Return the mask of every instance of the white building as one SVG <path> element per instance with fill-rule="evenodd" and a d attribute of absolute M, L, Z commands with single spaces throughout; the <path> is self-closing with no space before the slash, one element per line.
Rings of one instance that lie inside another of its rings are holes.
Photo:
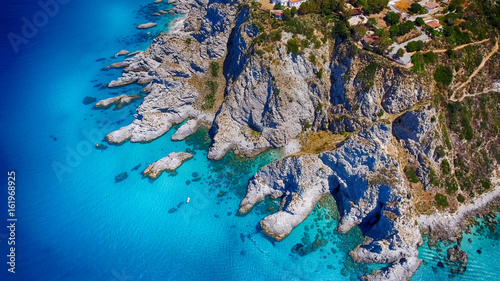
<path fill-rule="evenodd" d="M 298 9 L 302 3 L 306 2 L 308 0 L 289 0 L 288 3 L 288 5 L 290 8 L 295 7 Z"/>
<path fill-rule="evenodd" d="M 290 8 L 295 7 L 298 9 L 302 3 L 303 3 L 309 0 L 272 0 L 271 3 L 274 4 L 279 4 L 284 7 L 288 7 Z"/>

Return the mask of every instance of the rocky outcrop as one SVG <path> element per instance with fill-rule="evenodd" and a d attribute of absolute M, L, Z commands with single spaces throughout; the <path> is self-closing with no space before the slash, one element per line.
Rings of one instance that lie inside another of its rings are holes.
<path fill-rule="evenodd" d="M 282 40 L 283 44 L 279 44 L 273 54 L 280 63 L 274 64 L 256 55 L 248 55 L 255 51 L 249 47 L 252 38 L 258 34 L 250 22 L 246 22 L 240 18 L 237 23 L 242 22 L 231 36 L 232 40 L 225 64 L 225 73 L 228 83 L 223 104 L 216 116 L 212 127 L 211 134 L 213 142 L 208 155 L 209 159 L 221 159 L 229 149 L 234 149 L 237 154 L 250 157 L 270 148 L 278 148 L 283 147 L 296 138 L 304 129 L 309 128 L 315 130 L 322 127 L 326 121 L 330 86 L 329 81 L 320 79 L 317 74 L 320 69 L 328 69 L 328 64 L 319 62 L 314 63 L 307 59 L 310 55 L 311 50 L 304 54 L 296 55 L 287 51 L 285 42 L 291 38 L 291 34 L 284 34 Z M 317 57 L 328 57 L 329 46 L 326 44 L 314 51 Z M 327 70 L 324 75 L 329 75 Z"/>
<path fill-rule="evenodd" d="M 199 94 L 195 88 L 186 83 L 177 82 L 167 85 L 157 84 L 153 84 L 151 93 L 147 96 L 137 110 L 136 119 L 130 124 L 105 136 L 109 143 L 117 144 L 129 139 L 133 142 L 147 142 L 155 139 L 166 133 L 173 125 L 181 123 L 188 118 L 196 119 L 200 115 L 200 111 L 194 109 L 193 106 L 196 99 Z"/>
<path fill-rule="evenodd" d="M 408 111 L 393 122 L 393 134 L 409 154 L 414 156 L 417 161 L 417 165 L 416 172 L 419 179 L 424 185 L 425 189 L 429 189 L 433 186 L 430 183 L 430 163 L 438 164 L 442 157 L 436 152 L 436 148 L 443 145 L 436 132 L 439 131 L 436 113 L 434 109 L 427 106 L 417 111 Z"/>
<path fill-rule="evenodd" d="M 109 143 L 120 143 L 128 139 L 134 142 L 145 142 L 154 140 L 168 131 L 173 125 L 181 123 L 189 118 L 193 119 L 173 138 L 178 140 L 186 137 L 202 124 L 211 124 L 214 118 L 212 114 L 204 113 L 196 104 L 196 100 L 201 96 L 197 88 L 187 80 L 195 76 L 199 79 L 206 74 L 210 64 L 210 59 L 219 59 L 225 55 L 225 47 L 236 16 L 236 5 L 225 5 L 223 1 L 219 3 L 208 3 L 208 1 L 171 1 L 176 10 L 188 9 L 189 13 L 182 21 L 185 23 L 183 29 L 169 34 L 163 34 L 156 38 L 147 50 L 127 59 L 118 65 L 111 65 L 115 67 L 125 67 L 122 76 L 108 84 L 108 87 L 118 87 L 134 83 L 143 84 L 148 84 L 144 91 L 150 93 L 144 100 L 143 104 L 137 109 L 136 119 L 131 124 L 111 133 L 106 136 Z"/>
<path fill-rule="evenodd" d="M 127 95 L 123 94 L 123 95 L 118 96 L 105 99 L 100 101 L 96 103 L 95 107 L 98 108 L 102 107 L 106 108 L 112 105 L 116 105 L 116 108 L 119 108 L 131 102 L 136 99 L 141 98 L 141 95 L 135 94 L 137 95 Z"/>
<path fill-rule="evenodd" d="M 148 177 L 152 179 L 156 179 L 163 171 L 174 171 L 183 164 L 182 163 L 192 158 L 193 154 L 182 152 L 177 153 L 173 152 L 167 156 L 151 164 L 143 171 L 143 175 Z"/>
<path fill-rule="evenodd" d="M 116 57 L 124 55 L 128 55 L 130 52 L 126 50 L 123 50 L 119 51 L 119 52 L 115 54 L 115 58 Z"/>
<path fill-rule="evenodd" d="M 147 29 L 157 26 L 157 23 L 153 23 L 149 22 L 151 23 L 146 23 L 138 25 L 137 28 L 140 29 Z"/>
<path fill-rule="evenodd" d="M 400 113 L 419 102 L 429 98 L 432 94 L 432 84 L 411 74 L 408 70 L 395 66 L 371 53 L 361 50 L 349 43 L 339 43 L 335 48 L 331 65 L 331 93 L 330 100 L 332 104 L 332 112 L 335 116 L 330 122 L 330 130 L 337 132 L 347 131 L 351 132 L 367 126 L 378 119 L 380 114 L 384 112 L 395 114 Z"/>
<path fill-rule="evenodd" d="M 282 198 L 280 210 L 277 212 L 263 219 L 260 224 L 263 230 L 269 235 L 279 241 L 283 239 L 299 224 L 306 218 L 323 195 L 329 192 L 328 176 L 333 173 L 317 156 L 309 155 L 298 157 L 290 157 L 270 164 L 264 167 L 251 179 L 247 189 L 247 194 L 240 204 L 239 214 L 244 214 L 250 211 L 255 204 L 264 200 L 267 195 L 273 199 Z"/>
<path fill-rule="evenodd" d="M 365 236 L 365 240 L 350 253 L 355 261 L 371 263 L 390 263 L 389 267 L 371 278 L 382 280 L 402 280 L 413 274 L 419 264 L 417 247 L 422 241 L 419 230 L 414 224 L 413 205 L 407 197 L 407 192 L 398 163 L 386 152 L 391 138 L 391 130 L 387 125 L 379 124 L 356 134 L 335 150 L 316 155 L 294 156 L 280 160 L 262 168 L 250 181 L 246 196 L 240 204 L 240 213 L 246 213 L 256 204 L 268 196 L 272 198 L 283 198 L 278 212 L 263 219 L 260 224 L 265 232 L 279 241 L 287 236 L 293 228 L 304 220 L 322 195 L 331 193 L 336 199 L 340 215 L 340 220 L 337 228 L 339 232 L 345 233 L 355 226 L 359 226 Z"/>

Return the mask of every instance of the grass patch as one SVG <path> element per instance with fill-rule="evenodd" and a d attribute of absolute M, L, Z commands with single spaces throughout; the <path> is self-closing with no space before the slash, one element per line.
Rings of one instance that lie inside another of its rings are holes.
<path fill-rule="evenodd" d="M 417 176 L 416 172 L 414 168 L 410 166 L 407 166 L 404 170 L 404 172 L 406 176 L 411 183 L 418 183 L 419 181 L 418 177 Z"/>
<path fill-rule="evenodd" d="M 434 198 L 435 200 L 436 205 L 441 208 L 445 208 L 449 206 L 449 204 L 447 196 L 439 193 L 437 193 Z"/>

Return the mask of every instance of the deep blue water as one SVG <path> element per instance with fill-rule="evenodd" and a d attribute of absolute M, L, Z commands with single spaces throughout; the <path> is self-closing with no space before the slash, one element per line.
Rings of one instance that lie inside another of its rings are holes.
<path fill-rule="evenodd" d="M 188 140 L 180 142 L 169 141 L 173 131 L 149 144 L 127 143 L 100 151 L 91 147 L 107 133 L 131 122 L 141 99 L 119 110 L 94 110 L 91 105 L 82 105 L 84 96 L 93 96 L 98 100 L 124 93 L 131 94 L 139 93 L 141 87 L 134 85 L 116 89 L 101 89 L 100 85 L 120 76 L 120 70 L 101 71 L 103 67 L 124 58 L 111 58 L 120 50 L 145 50 L 156 34 L 169 31 L 166 25 L 174 16 L 162 16 L 157 29 L 136 30 L 135 25 L 153 20 L 150 15 L 156 8 L 152 0 L 68 1 L 44 22 L 42 8 L 34 1 L 1 1 L 1 76 L 2 92 L 0 106 L 0 167 L 4 177 L 0 200 L 0 280 L 313 280 L 355 280 L 373 268 L 362 264 L 354 264 L 346 254 L 363 239 L 358 228 L 345 235 L 334 234 L 335 220 L 325 218 L 332 215 L 327 208 L 317 209 L 281 243 L 271 241 L 257 229 L 258 221 L 269 214 L 269 208 L 278 209 L 277 202 L 267 201 L 258 205 L 248 216 L 236 217 L 238 205 L 244 195 L 247 181 L 259 168 L 273 160 L 278 153 L 262 155 L 253 160 L 237 158 L 230 155 L 218 162 L 207 161 L 207 132 L 202 130 Z M 462 247 L 468 251 L 470 264 L 465 275 L 455 279 L 500 279 L 497 260 L 499 232 L 483 231 L 473 237 L 473 243 Z M 7 173 L 10 169 L 16 171 L 16 274 L 7 273 Z M 196 156 L 182 165 L 175 174 L 164 174 L 153 182 L 142 178 L 141 171 L 149 164 L 173 152 L 184 151 L 191 148 Z M 421 256 L 430 263 L 420 268 L 413 280 L 448 279 L 449 268 L 441 269 L 434 266 L 442 254 L 423 246 Z M 33 15 L 40 26 L 36 31 L 25 29 L 28 38 L 20 43 L 16 53 L 6 34 L 11 32 L 23 37 L 23 17 L 33 22 Z M 304 243 L 313 252 L 302 257 L 290 250 L 298 243 Z M 115 176 L 126 171 L 129 176 L 123 181 L 115 184 Z M 316 249 L 313 245 L 316 239 L 323 244 Z M 168 8 L 168 4 L 158 4 L 160 8 Z M 192 201 L 183 204 L 189 196 Z M 482 254 L 474 252 L 480 247 Z"/>

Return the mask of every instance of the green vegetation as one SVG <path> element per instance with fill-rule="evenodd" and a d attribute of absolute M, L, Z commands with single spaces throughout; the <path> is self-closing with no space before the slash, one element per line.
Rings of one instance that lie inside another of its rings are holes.
<path fill-rule="evenodd" d="M 418 51 L 422 50 L 424 46 L 424 42 L 420 40 L 416 41 L 413 41 L 408 43 L 406 47 L 407 51 L 410 52 Z"/>
<path fill-rule="evenodd" d="M 425 22 L 422 17 L 417 17 L 415 21 L 415 25 L 420 26 L 424 26 L 425 24 Z"/>
<path fill-rule="evenodd" d="M 435 201 L 438 207 L 443 208 L 445 208 L 449 206 L 449 204 L 447 196 L 439 193 L 438 192 L 435 196 Z"/>
<path fill-rule="evenodd" d="M 319 14 L 323 16 L 331 16 L 335 12 L 339 12 L 343 10 L 344 1 L 332 0 L 311 0 L 305 2 L 301 4 L 298 10 L 298 14 L 301 15 L 310 14 L 314 13 L 315 14 Z"/>
<path fill-rule="evenodd" d="M 397 24 L 399 22 L 400 18 L 399 14 L 396 13 L 392 11 L 389 11 L 384 18 L 384 21 L 388 24 L 386 25 L 391 26 Z"/>
<path fill-rule="evenodd" d="M 440 165 L 441 170 L 444 175 L 447 175 L 451 173 L 451 168 L 449 163 L 447 159 L 443 159 Z"/>
<path fill-rule="evenodd" d="M 298 40 L 294 39 L 291 39 L 287 41 L 287 49 L 288 53 L 292 53 L 296 55 L 300 54 L 299 53 L 299 44 Z"/>
<path fill-rule="evenodd" d="M 443 29 L 443 33 L 446 38 L 447 42 L 453 46 L 456 46 L 464 44 L 471 43 L 472 41 L 469 35 L 470 34 L 466 32 L 462 32 L 458 26 L 456 25 L 452 25 L 454 26 L 445 26 Z"/>
<path fill-rule="evenodd" d="M 378 68 L 378 64 L 375 62 L 371 62 L 371 63 L 362 69 L 358 74 L 356 78 L 360 81 L 363 86 L 363 90 L 366 91 L 370 90 L 373 87 L 375 78 L 375 74 Z"/>
<path fill-rule="evenodd" d="M 316 75 L 318 79 L 322 79 L 323 73 L 323 68 L 319 69 L 319 70 L 316 74 Z"/>
<path fill-rule="evenodd" d="M 461 203 L 464 203 L 466 198 L 461 194 L 458 194 L 457 197 L 457 201 Z"/>
<path fill-rule="evenodd" d="M 210 67 L 210 72 L 212 77 L 218 77 L 219 75 L 219 63 L 217 62 L 211 62 Z"/>
<path fill-rule="evenodd" d="M 445 185 L 447 194 L 451 195 L 456 193 L 458 190 L 458 184 L 455 179 L 454 177 L 448 177 L 446 180 Z"/>
<path fill-rule="evenodd" d="M 364 7 L 365 12 L 370 13 L 368 14 L 374 13 L 378 13 L 382 11 L 388 4 L 389 0 L 367 0 L 367 4 L 368 4 L 366 8 Z"/>
<path fill-rule="evenodd" d="M 454 131 L 460 134 L 461 139 L 471 140 L 474 136 L 474 130 L 471 125 L 472 113 L 467 105 L 462 105 L 464 104 L 457 102 L 447 104 L 447 109 L 449 121 L 449 128 Z"/>
<path fill-rule="evenodd" d="M 411 183 L 418 183 L 419 181 L 418 177 L 417 176 L 416 172 L 414 168 L 410 166 L 407 166 L 404 170 L 404 172 L 406 176 Z"/>
<path fill-rule="evenodd" d="M 218 82 L 214 81 L 207 81 L 206 84 L 208 87 L 210 92 L 205 97 L 205 101 L 203 105 L 202 104 L 202 109 L 212 109 L 215 103 L 215 96 L 218 89 Z"/>
<path fill-rule="evenodd" d="M 416 3 L 412 3 L 409 9 L 408 10 L 409 13 L 413 15 L 414 14 L 422 14 L 426 13 L 426 10 L 420 4 Z"/>
<path fill-rule="evenodd" d="M 449 86 L 451 83 L 453 79 L 453 71 L 449 66 L 445 66 L 441 65 L 437 67 L 434 74 L 434 80 L 439 83 L 445 86 Z"/>
<path fill-rule="evenodd" d="M 436 187 L 442 186 L 441 185 L 441 183 L 438 178 L 436 172 L 431 168 L 433 167 L 429 167 L 429 176 L 430 184 Z"/>
<path fill-rule="evenodd" d="M 394 25 L 393 25 L 389 28 L 389 32 L 391 36 L 392 37 L 401 36 L 406 34 L 415 28 L 414 22 L 410 21 L 406 21 L 400 24 Z"/>
<path fill-rule="evenodd" d="M 425 59 L 422 53 L 418 52 L 414 54 L 413 53 L 411 60 L 413 64 L 412 69 L 415 73 L 423 73 L 425 70 Z"/>
<path fill-rule="evenodd" d="M 377 20 L 374 18 L 369 18 L 366 25 L 369 27 L 375 27 L 377 24 Z"/>
<path fill-rule="evenodd" d="M 426 64 L 430 64 L 436 62 L 436 56 L 434 52 L 430 51 L 428 52 L 427 52 L 423 54 L 424 60 Z"/>
<path fill-rule="evenodd" d="M 405 50 L 401 48 L 397 50 L 396 55 L 401 58 L 402 57 L 404 56 L 405 52 Z"/>

